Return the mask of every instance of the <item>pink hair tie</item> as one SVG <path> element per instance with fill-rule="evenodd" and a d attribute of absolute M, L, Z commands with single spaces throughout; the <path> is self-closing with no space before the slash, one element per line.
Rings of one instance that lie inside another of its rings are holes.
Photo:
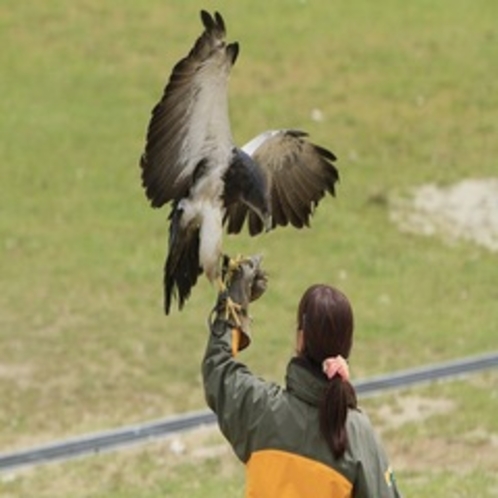
<path fill-rule="evenodd" d="M 349 368 L 346 360 L 340 355 L 336 356 L 325 359 L 322 364 L 323 371 L 328 379 L 332 379 L 335 375 L 339 375 L 343 381 L 349 381 Z"/>

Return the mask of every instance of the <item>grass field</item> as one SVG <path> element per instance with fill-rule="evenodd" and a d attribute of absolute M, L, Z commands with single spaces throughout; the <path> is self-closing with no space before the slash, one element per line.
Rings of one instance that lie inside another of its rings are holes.
<path fill-rule="evenodd" d="M 274 2 L 186 2 L 97 0 L 26 2 L 3 1 L 0 11 L 0 136 L 0 283 L 0 452 L 60 438 L 204 407 L 199 371 L 206 335 L 205 320 L 216 294 L 204 280 L 197 286 L 184 311 L 165 318 L 162 313 L 162 267 L 166 244 L 166 212 L 150 210 L 140 187 L 138 163 L 149 115 L 173 64 L 184 55 L 199 32 L 199 8 L 219 9 L 226 19 L 230 38 L 241 42 L 241 54 L 230 81 L 231 117 L 235 139 L 241 144 L 266 128 L 299 127 L 337 154 L 341 178 L 337 199 L 324 199 L 310 229 L 302 233 L 286 228 L 253 240 L 245 237 L 227 240 L 226 249 L 232 253 L 262 252 L 271 281 L 267 296 L 254 306 L 254 344 L 244 357 L 258 374 L 280 381 L 293 346 L 294 308 L 304 288 L 317 281 L 333 282 L 349 295 L 355 308 L 356 338 L 352 367 L 357 378 L 416 365 L 498 349 L 498 256 L 467 242 L 450 246 L 435 237 L 429 239 L 401 233 L 389 221 L 390 198 L 422 183 L 450 184 L 463 178 L 498 176 L 497 3 L 492 0 L 393 1 L 322 2 L 281 0 Z M 398 477 L 402 488 L 414 496 L 496 496 L 498 481 L 493 458 L 463 468 L 449 457 L 454 443 L 466 460 L 478 452 L 498 454 L 496 375 L 422 390 L 414 394 L 435 401 L 448 398 L 453 411 L 432 415 L 430 429 L 416 419 L 384 433 L 385 446 L 402 462 Z M 242 472 L 229 455 L 174 463 L 174 472 L 162 474 L 161 447 L 40 469 L 0 486 L 7 496 L 66 496 L 77 487 L 81 496 L 151 496 L 215 496 L 241 493 Z M 404 454 L 416 439 L 423 455 L 434 454 L 432 444 L 444 449 L 439 460 L 412 469 Z M 397 403 L 403 405 L 404 395 L 394 402 L 390 396 L 369 402 L 374 415 Z"/>
<path fill-rule="evenodd" d="M 497 372 L 475 375 L 470 379 L 409 390 L 363 401 L 363 405 L 389 445 L 390 453 L 397 466 L 397 478 L 406 496 L 466 497 L 473 496 L 493 498 L 498 490 L 496 450 L 496 411 L 498 404 L 496 393 Z M 148 498 L 168 496 L 208 498 L 222 496 L 243 496 L 244 481 L 243 466 L 238 463 L 216 428 L 201 428 L 184 435 L 111 454 L 105 454 L 37 468 L 4 477 L 2 496 L 29 498 L 35 489 L 39 498 L 66 497 L 125 498 L 138 496 Z M 490 398 L 489 394 L 494 388 L 495 394 Z"/>

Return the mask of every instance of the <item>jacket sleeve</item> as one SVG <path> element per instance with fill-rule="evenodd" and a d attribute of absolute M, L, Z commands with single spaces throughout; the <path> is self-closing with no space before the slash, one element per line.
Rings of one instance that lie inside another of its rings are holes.
<path fill-rule="evenodd" d="M 357 413 L 362 421 L 353 429 L 352 433 L 348 431 L 348 436 L 351 435 L 355 440 L 356 453 L 355 457 L 357 468 L 357 476 L 354 483 L 354 487 L 353 498 L 401 498 L 401 494 L 399 493 L 393 471 L 390 465 L 384 449 L 367 416 L 362 413 Z"/>
<path fill-rule="evenodd" d="M 205 396 L 208 405 L 216 414 L 220 429 L 232 446 L 238 458 L 244 462 L 248 460 L 253 449 L 252 443 L 259 424 L 267 407 L 278 398 L 282 390 L 278 385 L 264 381 L 253 375 L 245 365 L 233 357 L 231 348 L 232 332 L 231 328 L 225 321 L 216 320 L 211 326 L 211 332 L 202 365 L 202 373 Z"/>

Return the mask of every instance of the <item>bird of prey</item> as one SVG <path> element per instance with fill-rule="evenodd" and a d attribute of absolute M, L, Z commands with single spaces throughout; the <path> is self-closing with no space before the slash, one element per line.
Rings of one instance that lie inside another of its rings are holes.
<path fill-rule="evenodd" d="M 239 43 L 227 43 L 225 22 L 220 14 L 201 11 L 203 31 L 188 54 L 175 65 L 161 99 L 153 108 L 147 132 L 145 149 L 140 160 L 142 185 L 152 206 L 158 208 L 171 202 L 168 252 L 164 269 L 164 310 L 169 314 L 173 300 L 177 299 L 179 310 L 183 307 L 200 275 L 204 273 L 211 282 L 220 282 L 223 226 L 228 233 L 238 234 L 246 223 L 251 236 L 266 230 L 290 224 L 297 228 L 308 226 L 311 214 L 327 192 L 334 195 L 338 172 L 333 163 L 337 158 L 331 151 L 307 141 L 307 133 L 292 129 L 272 130 L 262 133 L 240 148 L 233 141 L 228 113 L 228 77 L 239 53 Z"/>

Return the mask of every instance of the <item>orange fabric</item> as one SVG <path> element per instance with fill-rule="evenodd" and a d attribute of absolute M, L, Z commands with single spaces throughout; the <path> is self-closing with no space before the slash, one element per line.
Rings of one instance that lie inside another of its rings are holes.
<path fill-rule="evenodd" d="M 352 494 L 352 483 L 341 474 L 330 467 L 324 464 L 302 456 L 278 450 L 261 450 L 252 454 L 246 466 L 247 477 L 246 498 L 301 498 L 305 497 L 322 498 L 350 498 Z"/>

